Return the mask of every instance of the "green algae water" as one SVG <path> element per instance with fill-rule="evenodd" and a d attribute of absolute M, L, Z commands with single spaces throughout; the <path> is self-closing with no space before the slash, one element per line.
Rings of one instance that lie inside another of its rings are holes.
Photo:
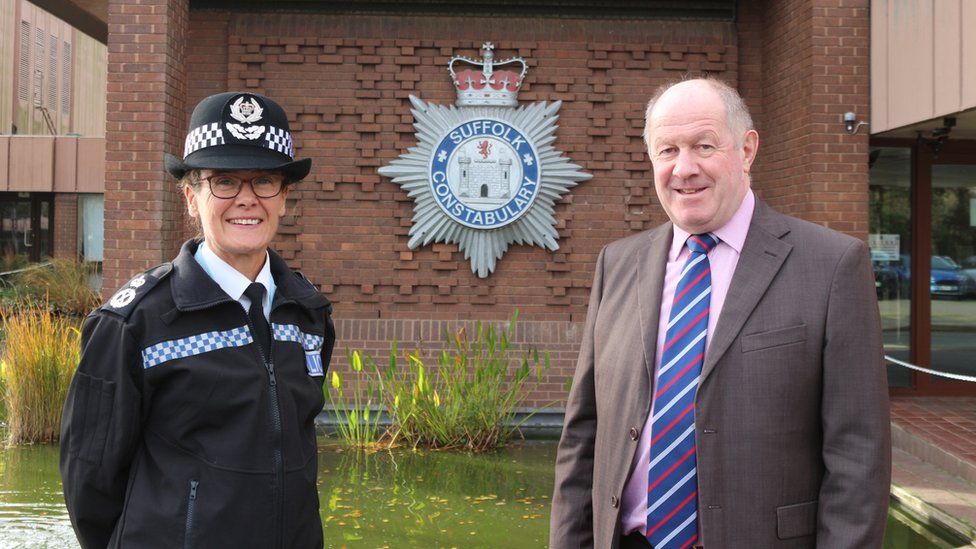
<path fill-rule="evenodd" d="M 549 509 L 553 480 L 555 442 L 524 442 L 494 453 L 476 455 L 457 453 L 401 450 L 366 453 L 323 441 L 320 448 L 319 487 L 322 519 L 325 526 L 326 547 L 335 548 L 526 548 L 539 549 L 547 546 Z M 31 446 L 0 449 L 0 547 L 5 549 L 78 548 L 63 503 L 58 472 L 58 452 L 56 446 Z M 894 508 L 889 515 L 885 549 L 924 549 L 957 547 Z"/>

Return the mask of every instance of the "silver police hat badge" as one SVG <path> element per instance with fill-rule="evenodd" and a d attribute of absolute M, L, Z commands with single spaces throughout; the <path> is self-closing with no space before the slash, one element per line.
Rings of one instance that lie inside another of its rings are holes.
<path fill-rule="evenodd" d="M 553 205 L 575 185 L 592 177 L 554 148 L 557 114 L 562 102 L 540 102 L 519 107 L 517 96 L 528 68 L 524 59 L 518 57 L 497 61 L 493 57 L 494 46 L 489 42 L 482 46 L 483 60 L 454 56 L 447 65 L 458 94 L 456 106 L 443 106 L 425 102 L 415 96 L 410 96 L 418 145 L 380 169 L 379 173 L 401 186 L 414 201 L 414 212 L 408 245 L 412 249 L 439 242 L 458 244 L 466 259 L 470 259 L 472 271 L 483 279 L 489 275 L 512 243 L 536 245 L 552 251 L 559 249 Z"/>

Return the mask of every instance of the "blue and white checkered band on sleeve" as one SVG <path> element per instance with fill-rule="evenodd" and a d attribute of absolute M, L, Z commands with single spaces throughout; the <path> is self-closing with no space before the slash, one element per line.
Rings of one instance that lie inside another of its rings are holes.
<path fill-rule="evenodd" d="M 319 335 L 306 333 L 302 332 L 298 326 L 294 325 L 272 323 L 272 330 L 274 339 L 278 341 L 300 343 L 305 352 L 307 371 L 309 375 L 316 376 L 324 375 L 323 366 L 321 356 L 321 351 L 324 344 L 324 337 Z"/>
<path fill-rule="evenodd" d="M 285 154 L 294 159 L 294 154 L 293 141 L 291 135 L 288 131 L 272 126 L 268 126 L 265 136 L 266 147 Z"/>
<path fill-rule="evenodd" d="M 222 145 L 225 143 L 222 130 L 219 124 L 216 122 L 198 127 L 190 131 L 186 137 L 184 151 L 184 158 L 190 154 L 200 149 L 218 145 Z"/>
<path fill-rule="evenodd" d="M 147 369 L 172 360 L 190 357 L 221 349 L 238 347 L 251 344 L 253 340 L 247 325 L 225 331 L 216 331 L 203 333 L 180 339 L 161 342 L 146 348 L 142 351 L 143 365 Z"/>

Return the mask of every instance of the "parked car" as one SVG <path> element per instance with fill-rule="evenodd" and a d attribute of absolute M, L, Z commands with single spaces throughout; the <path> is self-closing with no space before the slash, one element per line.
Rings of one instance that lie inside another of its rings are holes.
<path fill-rule="evenodd" d="M 933 298 L 947 298 L 962 299 L 976 296 L 976 256 L 965 259 L 963 264 L 971 267 L 964 268 L 947 256 L 933 256 L 931 261 L 930 280 L 930 291 Z M 910 255 L 902 254 L 896 259 L 872 253 L 872 262 L 878 299 L 890 299 L 907 298 L 910 294 L 911 266 Z"/>
<path fill-rule="evenodd" d="M 907 278 L 904 274 L 909 270 L 903 267 L 901 257 L 894 259 L 887 255 L 872 252 L 871 256 L 878 299 L 892 299 L 907 298 L 909 290 Z"/>
<path fill-rule="evenodd" d="M 945 297 L 959 299 L 976 296 L 976 280 L 964 271 L 960 265 L 947 256 L 932 256 L 930 283 L 930 290 L 932 297 Z"/>

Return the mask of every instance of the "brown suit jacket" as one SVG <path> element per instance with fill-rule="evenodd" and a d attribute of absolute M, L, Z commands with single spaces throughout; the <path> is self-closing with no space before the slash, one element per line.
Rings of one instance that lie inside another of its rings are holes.
<path fill-rule="evenodd" d="M 701 543 L 708 549 L 811 548 L 880 548 L 886 521 L 890 475 L 890 428 L 886 376 L 883 361 L 879 315 L 869 254 L 863 241 L 778 213 L 759 201 L 704 363 L 695 406 Z M 673 236 L 670 222 L 652 230 L 612 243 L 603 249 L 597 262 L 583 339 L 557 456 L 550 538 L 551 548 L 617 547 L 620 530 L 620 499 L 636 449 L 638 436 L 649 413 L 660 305 L 667 255 Z"/>

